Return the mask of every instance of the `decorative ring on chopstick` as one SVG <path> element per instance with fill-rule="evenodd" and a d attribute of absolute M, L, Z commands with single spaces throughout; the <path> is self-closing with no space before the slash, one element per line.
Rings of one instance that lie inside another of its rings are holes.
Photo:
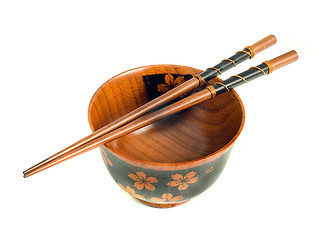
<path fill-rule="evenodd" d="M 257 67 L 252 67 L 248 69 L 254 68 L 259 70 L 265 75 L 267 75 L 261 68 Z"/>
<path fill-rule="evenodd" d="M 208 89 L 211 93 L 211 98 L 214 98 L 216 95 L 217 94 L 215 88 L 211 85 L 207 86 L 206 89 Z"/>
<path fill-rule="evenodd" d="M 197 75 L 192 76 L 198 79 L 199 81 L 199 86 L 202 86 L 206 84 L 206 82 L 200 74 L 195 74 Z"/>
<path fill-rule="evenodd" d="M 272 64 L 268 61 L 264 61 L 266 62 L 262 62 L 267 65 L 268 69 L 268 74 L 272 73 L 273 72 L 273 68 Z"/>
<path fill-rule="evenodd" d="M 241 79 L 246 83 L 248 82 L 242 77 L 238 75 L 234 75 L 231 77 L 236 77 Z"/>
<path fill-rule="evenodd" d="M 254 55 L 254 51 L 252 47 L 251 46 L 248 46 L 244 48 L 247 49 L 250 51 L 251 58 L 253 58 L 255 54 Z"/>
<path fill-rule="evenodd" d="M 209 69 L 216 70 L 221 76 L 221 72 L 218 68 L 214 67 L 210 67 L 210 68 L 205 69 L 207 70 L 211 70 Z"/>
<path fill-rule="evenodd" d="M 221 85 L 226 88 L 227 91 L 230 91 L 228 87 L 224 84 L 221 82 L 216 82 L 214 85 L 218 84 Z"/>
<path fill-rule="evenodd" d="M 244 53 L 250 56 L 250 60 L 252 57 L 251 53 L 250 53 L 246 51 L 242 50 L 242 51 L 235 52 L 237 53 L 242 52 L 240 53 Z"/>
<path fill-rule="evenodd" d="M 220 62 L 227 61 L 231 61 L 229 62 L 233 63 L 233 64 L 236 68 L 236 64 L 233 60 L 229 59 L 224 59 Z"/>

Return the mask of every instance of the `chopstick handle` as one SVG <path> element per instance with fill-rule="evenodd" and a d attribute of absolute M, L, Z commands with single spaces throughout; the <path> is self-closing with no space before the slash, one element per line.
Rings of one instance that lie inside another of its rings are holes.
<path fill-rule="evenodd" d="M 280 56 L 270 60 L 266 61 L 255 67 L 251 67 L 251 68 L 237 75 L 233 75 L 228 79 L 221 82 L 217 82 L 216 84 L 208 86 L 207 89 L 212 93 L 212 97 L 216 97 L 215 96 L 230 90 L 240 85 L 248 82 L 261 76 L 269 74 L 278 69 L 291 63 L 296 61 L 298 59 L 298 55 L 296 51 L 292 50 L 292 51 L 286 53 Z"/>
<path fill-rule="evenodd" d="M 236 52 L 234 55 L 226 59 L 224 59 L 218 64 L 214 66 L 207 69 L 202 73 L 199 75 L 206 81 L 207 81 L 217 76 L 226 71 L 248 59 L 252 58 L 257 54 L 273 45 L 277 42 L 276 38 L 274 35 L 270 35 L 266 37 L 251 45 L 246 47 L 241 51 Z"/>
<path fill-rule="evenodd" d="M 263 62 L 269 67 L 269 73 L 271 73 L 271 72 L 287 65 L 297 60 L 298 59 L 298 55 L 296 51 L 292 50 L 292 51 L 286 53 L 271 60 Z"/>
<path fill-rule="evenodd" d="M 274 35 L 270 35 L 266 37 L 251 45 L 252 46 L 248 46 L 245 48 L 249 49 L 252 54 L 255 55 L 268 48 L 273 45 L 277 42 L 276 37 Z"/>

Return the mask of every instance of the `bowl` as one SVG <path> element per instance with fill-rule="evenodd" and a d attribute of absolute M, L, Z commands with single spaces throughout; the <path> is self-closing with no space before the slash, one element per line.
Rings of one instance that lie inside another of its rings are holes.
<path fill-rule="evenodd" d="M 118 139 L 103 145 L 100 148 L 104 162 L 109 172 L 117 184 L 129 194 L 150 206 L 161 208 L 173 207 L 184 203 L 208 189 L 217 179 L 225 166 L 234 143 L 241 132 L 244 124 L 245 114 L 242 102 L 236 92 L 232 90 L 169 117 L 161 120 Z M 194 75 L 203 71 L 191 67 L 172 65 L 153 65 L 133 69 L 122 73 L 106 81 L 95 93 L 90 102 L 88 114 L 90 128 L 94 131 L 117 119 L 167 91 L 177 86 Z M 211 84 L 221 80 L 217 78 L 207 82 Z"/>

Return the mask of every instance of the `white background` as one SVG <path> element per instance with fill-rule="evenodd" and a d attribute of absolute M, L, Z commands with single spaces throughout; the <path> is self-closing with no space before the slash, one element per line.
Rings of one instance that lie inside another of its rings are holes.
<path fill-rule="evenodd" d="M 322 19 L 320 1 L 187 1 L 59 1 L 12 1 L 0 1 L 0 102 L 1 106 L 0 197 L 0 239 L 230 239 L 323 239 L 323 197 L 322 114 Z M 293 49 L 299 53 L 299 61 L 236 90 L 245 104 L 246 114 L 245 127 L 237 142 L 226 167 L 217 182 L 205 193 L 183 205 L 172 209 L 156 209 L 142 205 L 128 197 L 114 182 L 108 173 L 97 149 L 26 179 L 22 178 L 22 171 L 90 133 L 87 121 L 87 108 L 91 97 L 99 86 L 114 75 L 132 68 L 154 64 L 176 64 L 205 69 L 270 34 L 276 35 L 278 41 L 276 45 L 258 55 L 253 59 L 222 75 L 223 79 Z"/>

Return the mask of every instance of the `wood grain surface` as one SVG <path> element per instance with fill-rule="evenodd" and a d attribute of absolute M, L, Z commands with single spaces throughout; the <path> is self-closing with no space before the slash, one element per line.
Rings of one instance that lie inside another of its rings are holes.
<path fill-rule="evenodd" d="M 178 163 L 204 157 L 215 152 L 228 144 L 241 129 L 244 121 L 244 113 L 242 104 L 235 91 L 222 94 L 214 99 L 208 100 L 195 106 L 122 137 L 104 145 L 110 150 L 127 159 L 142 162 L 171 163 Z M 89 120 L 92 130 L 96 130 L 117 119 L 142 105 L 150 100 L 148 94 L 146 86 L 142 76 L 158 74 L 178 74 L 183 75 L 200 73 L 202 71 L 192 68 L 173 65 L 155 65 L 136 69 L 120 74 L 103 84 L 93 97 L 89 107 Z"/>

